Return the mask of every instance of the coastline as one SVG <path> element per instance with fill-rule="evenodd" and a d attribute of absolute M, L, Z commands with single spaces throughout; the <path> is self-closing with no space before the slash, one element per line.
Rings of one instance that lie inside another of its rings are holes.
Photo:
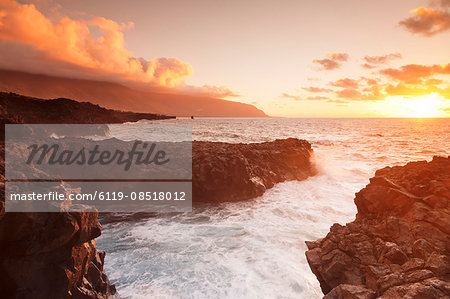
<path fill-rule="evenodd" d="M 227 201 L 246 201 L 262 195 L 267 190 L 280 182 L 292 180 L 302 180 L 317 174 L 308 163 L 312 155 L 312 148 L 309 142 L 293 138 L 275 141 L 254 143 L 233 143 L 194 141 L 194 180 L 195 190 L 200 190 L 201 203 L 212 201 L 216 204 Z M 80 264 L 70 277 L 66 276 L 67 285 L 71 285 L 70 294 L 87 290 L 97 292 L 103 296 L 113 296 L 114 286 L 109 283 L 103 270 L 105 254 L 96 250 L 94 238 L 98 237 L 98 220 L 91 220 L 80 223 L 76 220 L 70 220 L 73 215 L 65 216 L 49 220 L 56 222 L 60 221 L 76 223 L 70 230 L 76 230 L 77 226 L 90 233 L 75 233 L 87 235 L 82 239 L 64 237 L 65 232 L 56 232 L 66 241 L 46 247 L 46 244 L 39 244 L 43 250 L 66 252 L 67 247 L 72 247 L 70 258 Z M 371 296 L 377 292 L 367 287 L 360 288 L 361 285 L 351 286 L 347 283 L 337 287 L 327 298 L 339 297 L 350 292 Z M 416 282 L 426 287 L 430 280 L 429 273 L 421 270 L 434 271 L 427 265 L 428 259 L 423 258 L 424 263 L 414 260 L 422 272 L 424 279 Z M 75 257 L 89 255 L 88 264 L 82 263 Z M 20 240 L 26 235 L 8 235 L 4 234 L 1 238 L 8 236 L 9 240 L 16 238 Z M 226 192 L 231 192 L 236 195 L 232 198 L 221 197 Z M 16 117 L 11 117 L 8 122 L 19 122 L 24 121 Z M 11 269 L 3 271 L 19 271 L 20 267 L 7 266 Z M 312 251 L 321 246 L 308 243 Z M 42 254 L 39 250 L 31 253 L 36 258 Z M 445 258 L 435 254 L 431 256 L 440 261 Z M 46 228 L 41 226 L 43 239 L 46 235 Z M 370 138 L 385 138 L 377 133 Z M 16 284 L 8 282 L 3 285 L 10 287 Z M 83 214 L 77 214 L 76 219 L 83 219 Z M 18 264 L 23 257 L 15 257 Z M 333 226 L 333 230 L 339 230 L 339 226 Z M 219 195 L 210 195 L 217 191 Z M 56 257 L 48 255 L 51 260 Z M 40 286 L 32 286 L 38 290 Z M 436 276 L 440 281 L 442 276 Z M 202 198 L 202 194 L 209 195 Z M 97 281 L 95 277 L 102 277 Z M 221 188 L 226 185 L 226 190 Z M 30 221 L 34 221 L 32 216 Z M 67 260 L 58 260 L 62 262 Z"/>
<path fill-rule="evenodd" d="M 316 241 L 307 241 L 308 250 L 306 255 L 310 268 L 316 276 L 327 299 L 352 297 L 357 298 L 444 298 L 450 292 L 450 281 L 448 275 L 450 271 L 449 241 L 450 213 L 449 207 L 450 195 L 450 158 L 435 157 L 429 162 L 423 161 L 411 162 L 403 166 L 389 167 L 378 170 L 367 186 L 356 194 L 355 201 L 358 211 L 355 221 L 344 225 L 334 224 L 327 236 Z"/>
<path fill-rule="evenodd" d="M 2 142 L 1 149 L 1 179 L 2 183 L 0 221 L 0 240 L 2 241 L 1 254 L 6 257 L 0 265 L 0 272 L 4 274 L 0 280 L 0 285 L 6 295 L 11 296 L 23 293 L 27 293 L 34 298 L 80 297 L 87 298 L 114 298 L 118 296 L 114 285 L 110 284 L 107 276 L 103 269 L 106 253 L 97 251 L 94 239 L 100 236 L 102 228 L 98 218 L 98 212 L 65 212 L 49 213 L 5 213 L 4 200 L 4 146 Z M 239 201 L 251 199 L 260 195 L 279 182 L 289 180 L 302 180 L 315 173 L 314 167 L 310 160 L 312 153 L 311 145 L 305 140 L 291 139 L 255 144 L 235 144 L 204 142 L 194 142 L 194 176 L 194 202 L 204 202 Z M 38 121 L 44 123 L 60 122 L 49 115 L 46 120 L 39 111 L 54 103 L 50 101 L 42 101 L 13 94 L 2 94 L 3 97 L 13 97 L 15 101 L 6 100 L 2 121 L 2 127 L 7 123 L 25 123 Z M 74 110 L 79 109 L 77 105 L 83 105 L 83 109 L 92 108 L 95 113 L 84 113 L 90 118 L 76 118 L 77 123 L 96 123 L 125 122 L 145 116 L 149 119 L 161 119 L 162 116 L 116 112 L 86 103 L 82 103 L 61 99 L 66 105 L 67 112 L 58 108 L 58 114 L 75 117 Z M 58 281 L 58 288 L 42 281 L 39 277 L 53 278 L 47 281 Z M 31 269 L 25 281 L 20 279 L 27 271 Z M 102 133 L 106 129 L 100 127 L 96 133 Z M 101 118 L 95 117 L 96 113 L 104 113 Z M 68 122 L 74 122 L 70 117 L 64 119 Z M 231 190 L 234 197 L 226 196 Z M 38 108 L 29 108 L 37 105 L 42 107 Z M 34 230 L 26 229 L 30 225 Z M 36 236 L 39 241 L 33 241 Z M 221 190 L 225 186 L 227 190 Z"/>

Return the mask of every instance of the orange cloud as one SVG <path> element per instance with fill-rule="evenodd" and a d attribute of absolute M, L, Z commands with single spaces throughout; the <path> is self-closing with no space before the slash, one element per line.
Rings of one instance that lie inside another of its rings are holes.
<path fill-rule="evenodd" d="M 405 83 L 416 84 L 421 83 L 422 79 L 429 77 L 436 74 L 450 74 L 450 63 L 442 65 L 427 65 L 411 64 L 405 65 L 397 69 L 390 68 L 386 69 L 380 71 L 380 73 L 389 77 L 396 80 L 401 81 Z"/>
<path fill-rule="evenodd" d="M 193 72 L 192 66 L 175 58 L 155 58 L 149 61 L 142 58 L 133 57 L 132 53 L 125 48 L 123 31 L 133 26 L 132 23 L 119 23 L 103 18 L 95 18 L 88 21 L 76 20 L 66 17 L 61 18 L 58 22 L 54 23 L 40 12 L 33 4 L 22 4 L 9 0 L 0 0 L 0 40 L 14 42 L 30 46 L 46 59 L 61 62 L 78 67 L 90 72 L 116 76 L 124 80 L 132 80 L 167 87 L 174 87 Z M 91 32 L 93 28 L 101 32 L 101 37 L 94 37 Z"/>
<path fill-rule="evenodd" d="M 328 97 L 320 96 L 309 96 L 305 98 L 308 100 L 327 100 L 329 101 L 330 99 Z"/>
<path fill-rule="evenodd" d="M 344 78 L 328 83 L 332 86 L 341 88 L 340 90 L 317 87 L 306 87 L 301 89 L 308 91 L 326 92 L 326 96 L 307 97 L 289 96 L 292 98 L 294 97 L 298 100 L 312 100 L 327 99 L 328 102 L 341 103 L 348 103 L 348 101 L 375 101 L 384 99 L 386 95 L 383 91 L 383 85 L 379 83 L 379 79 L 362 77 L 358 79 Z"/>
<path fill-rule="evenodd" d="M 357 80 L 352 79 L 348 78 L 343 78 L 345 79 L 340 79 L 336 81 L 332 82 L 330 82 L 330 85 L 337 87 L 347 88 L 351 88 L 355 89 L 359 87 L 359 84 Z"/>
<path fill-rule="evenodd" d="M 209 85 L 197 86 L 187 85 L 180 89 L 188 93 L 198 94 L 202 94 L 208 96 L 219 98 L 238 97 L 242 96 L 241 95 L 230 90 L 229 87 L 225 86 L 219 86 Z"/>
<path fill-rule="evenodd" d="M 316 87 L 311 86 L 309 87 L 302 88 L 302 89 L 307 91 L 310 92 L 316 93 L 323 92 L 328 92 L 332 91 L 331 89 Z"/>
<path fill-rule="evenodd" d="M 308 96 L 304 97 L 299 95 L 293 95 L 286 93 L 282 93 L 281 98 L 286 98 L 291 99 L 297 101 L 324 101 L 332 103 L 340 103 L 338 104 L 348 103 L 348 102 L 343 100 L 337 99 L 333 99 L 329 97 L 323 96 Z"/>
<path fill-rule="evenodd" d="M 443 83 L 444 82 L 443 80 L 431 78 L 432 79 L 429 79 L 424 82 L 426 86 L 427 85 L 438 85 Z"/>
<path fill-rule="evenodd" d="M 329 98 L 328 97 L 318 96 L 311 96 L 303 97 L 299 95 L 293 95 L 286 93 L 281 93 L 283 94 L 279 97 L 291 99 L 296 101 L 300 101 L 311 100 L 316 101 L 329 100 Z"/>
<path fill-rule="evenodd" d="M 293 95 L 286 93 L 282 93 L 281 98 L 286 98 L 291 99 L 297 101 L 305 100 L 305 98 L 297 95 Z"/>
<path fill-rule="evenodd" d="M 410 96 L 427 95 L 432 93 L 436 93 L 442 96 L 447 99 L 450 99 L 450 88 L 442 89 L 435 86 L 429 86 L 423 85 L 425 86 L 417 85 L 409 86 L 402 83 L 399 83 L 395 85 L 391 84 L 388 84 L 385 89 L 386 93 L 393 96 L 397 95 L 404 96 Z"/>
<path fill-rule="evenodd" d="M 330 59 L 315 59 L 311 62 L 320 64 L 323 68 L 325 70 L 333 70 L 339 68 L 341 64 L 338 62 L 334 60 Z"/>
<path fill-rule="evenodd" d="M 385 64 L 392 60 L 402 58 L 402 55 L 399 53 L 390 53 L 392 54 L 388 54 L 380 56 L 365 56 L 363 59 L 367 62 L 363 64 L 362 63 L 362 67 L 370 69 L 378 67 L 380 65 Z"/>
<path fill-rule="evenodd" d="M 349 57 L 350 56 L 346 53 L 331 52 L 327 52 L 326 56 L 327 55 L 330 58 L 334 60 L 341 61 L 347 61 Z"/>
<path fill-rule="evenodd" d="M 409 12 L 414 15 L 398 23 L 409 31 L 415 34 L 421 34 L 425 36 L 432 36 L 450 29 L 450 14 L 447 8 L 450 7 L 450 1 L 446 0 L 440 0 L 437 8 L 430 8 L 420 7 L 415 9 Z"/>
<path fill-rule="evenodd" d="M 362 96 L 361 91 L 360 93 L 357 89 L 351 88 L 345 88 L 345 89 L 338 91 L 335 92 L 335 93 L 339 98 L 344 99 L 348 99 L 355 100 L 361 98 Z"/>
<path fill-rule="evenodd" d="M 365 88 L 360 91 L 359 89 L 351 88 L 346 88 L 335 92 L 335 95 L 340 99 L 348 100 L 353 101 L 376 101 L 383 100 L 386 96 L 386 94 L 381 92 L 381 88 L 378 86 L 372 86 L 374 87 Z"/>
<path fill-rule="evenodd" d="M 362 66 L 362 67 L 367 69 L 371 69 L 376 68 L 379 66 L 368 64 L 369 63 L 365 63 L 360 65 Z"/>
<path fill-rule="evenodd" d="M 366 84 L 370 86 L 377 85 L 378 85 L 378 79 L 369 78 L 363 77 L 361 77 L 361 80 L 366 82 Z"/>
<path fill-rule="evenodd" d="M 333 89 L 318 86 L 316 87 L 304 87 L 301 89 L 311 92 L 322 92 L 323 95 L 310 97 L 306 97 L 294 95 L 283 94 L 283 97 L 291 98 L 297 100 L 326 100 L 329 102 L 345 101 L 346 103 L 356 101 L 377 101 L 385 99 L 389 96 L 414 96 L 427 95 L 435 93 L 441 96 L 445 99 L 450 99 L 450 88 L 446 80 L 439 78 L 434 78 L 431 76 L 438 75 L 442 76 L 450 74 L 450 63 L 445 64 L 427 65 L 410 64 L 402 66 L 396 69 L 390 68 L 381 70 L 377 73 L 387 76 L 382 78 L 374 77 L 359 77 L 358 79 L 344 78 L 334 81 L 328 83 L 327 85 L 337 87 Z M 375 56 L 367 60 L 371 62 L 382 63 L 385 61 L 384 56 Z"/>
<path fill-rule="evenodd" d="M 348 60 L 349 56 L 347 53 L 327 52 L 327 54 L 326 54 L 328 58 L 322 59 L 316 59 L 312 60 L 313 63 L 317 63 L 321 65 L 322 66 L 324 70 L 333 70 L 338 68 L 341 66 L 341 62 L 344 62 Z"/>

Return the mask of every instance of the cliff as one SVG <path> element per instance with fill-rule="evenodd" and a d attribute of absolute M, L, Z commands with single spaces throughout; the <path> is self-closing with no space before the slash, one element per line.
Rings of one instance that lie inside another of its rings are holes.
<path fill-rule="evenodd" d="M 42 100 L 9 93 L 0 93 L 0 250 L 0 290 L 2 298 L 110 298 L 116 295 L 115 286 L 110 284 L 103 268 L 105 253 L 97 251 L 94 239 L 102 233 L 97 211 L 87 212 L 32 213 L 4 213 L 4 123 L 118 123 L 134 121 L 142 119 L 160 119 L 169 117 L 156 114 L 124 112 L 107 109 L 88 103 L 81 103 L 67 99 Z M 106 128 L 99 126 L 99 133 Z"/>
<path fill-rule="evenodd" d="M 97 252 L 94 239 L 100 235 L 102 227 L 98 221 L 98 215 L 97 211 L 87 212 L 30 213 L 4 213 L 4 141 L 0 139 L 0 283 L 0 293 L 2 298 L 28 298 L 32 299 L 63 298 L 103 299 L 117 297 L 115 286 L 110 284 L 108 278 L 103 270 L 105 252 Z"/>
<path fill-rule="evenodd" d="M 129 87 L 114 82 L 87 80 L 69 78 L 27 73 L 8 70 L 0 70 L 0 91 L 12 92 L 28 96 L 46 99 L 61 98 L 68 98 L 83 102 L 90 102 L 111 109 L 138 112 L 151 112 L 161 114 L 180 116 L 248 117 L 266 117 L 267 115 L 261 110 L 252 105 L 202 95 L 169 93 L 159 90 L 143 90 Z"/>
<path fill-rule="evenodd" d="M 307 242 L 308 250 L 306 254 L 309 265 L 319 281 L 326 298 L 449 298 L 450 290 L 450 212 L 449 208 L 450 194 L 450 158 L 436 157 L 430 162 L 423 161 L 409 163 L 405 166 L 387 167 L 378 171 L 367 186 L 356 194 L 355 203 L 358 210 L 355 221 L 344 226 L 334 224 L 325 238 L 312 242 Z"/>
<path fill-rule="evenodd" d="M 245 200 L 260 196 L 268 189 L 272 187 L 277 183 L 290 180 L 302 180 L 315 174 L 315 168 L 311 161 L 312 151 L 310 144 L 304 140 L 291 138 L 272 142 L 241 144 L 234 144 L 218 142 L 206 142 L 194 141 L 192 150 L 193 168 L 192 178 L 193 182 L 193 202 L 216 202 Z"/>
<path fill-rule="evenodd" d="M 98 212 L 50 213 L 5 213 L 0 213 L 0 254 L 2 258 L 0 262 L 0 287 L 2 298 L 9 298 L 112 298 L 116 291 L 114 285 L 111 285 L 103 269 L 105 252 L 97 252 L 94 239 L 101 234 L 101 226 L 97 219 Z"/>

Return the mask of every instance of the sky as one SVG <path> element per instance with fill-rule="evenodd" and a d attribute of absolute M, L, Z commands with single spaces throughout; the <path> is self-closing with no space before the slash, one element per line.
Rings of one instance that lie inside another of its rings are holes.
<path fill-rule="evenodd" d="M 255 105 L 271 116 L 316 117 L 450 117 L 450 0 L 391 0 L 367 1 L 363 0 L 267 1 L 240 0 L 216 1 L 212 0 L 148 1 L 97 0 L 27 1 L 0 0 L 0 67 L 68 76 L 119 81 L 129 85 L 185 93 L 200 93 Z"/>

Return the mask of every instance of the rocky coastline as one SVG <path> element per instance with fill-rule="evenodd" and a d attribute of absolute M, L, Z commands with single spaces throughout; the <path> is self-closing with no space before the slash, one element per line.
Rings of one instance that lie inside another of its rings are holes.
<path fill-rule="evenodd" d="M 132 122 L 142 119 L 165 119 L 173 117 L 149 113 L 136 113 L 110 110 L 87 102 L 81 103 L 68 99 L 43 100 L 14 94 L 1 92 L 0 97 L 0 245 L 0 284 L 1 296 L 5 298 L 83 298 L 88 299 L 119 298 L 114 285 L 110 284 L 107 276 L 103 269 L 105 253 L 97 251 L 94 239 L 100 236 L 102 227 L 98 220 L 98 212 L 94 210 L 89 212 L 25 213 L 4 213 L 4 189 L 5 185 L 4 170 L 4 123 L 31 123 L 92 124 Z M 101 125 L 95 128 L 97 133 L 104 133 L 105 127 Z"/>
<path fill-rule="evenodd" d="M 325 298 L 450 298 L 450 212 L 449 208 L 450 196 L 450 157 L 434 157 L 432 161 L 411 162 L 404 166 L 388 167 L 378 170 L 367 186 L 356 194 L 355 201 L 358 212 L 354 221 L 345 225 L 334 224 L 327 236 L 316 241 L 306 242 L 308 249 L 306 256 L 311 269 L 319 281 Z"/>
<path fill-rule="evenodd" d="M 117 297 L 115 286 L 110 284 L 103 267 L 105 253 L 97 251 L 94 239 L 101 235 L 101 225 L 98 220 L 98 212 L 20 213 L 4 213 L 4 166 L 2 157 L 2 164 L 0 206 L 0 253 L 3 257 L 0 262 L 0 290 L 10 298 L 112 298 Z M 301 180 L 315 174 L 315 169 L 311 161 L 312 149 L 308 142 L 295 138 L 255 144 L 237 144 L 206 142 L 193 142 L 193 203 L 217 203 L 225 201 L 247 200 L 262 195 L 266 189 L 273 187 L 276 183 L 288 180 Z M 0 146 L 4 157 L 4 147 Z M 122 221 L 128 219 L 121 216 Z"/>
<path fill-rule="evenodd" d="M 114 286 L 109 281 L 103 269 L 105 253 L 97 251 L 95 240 L 101 233 L 98 211 L 84 212 L 31 213 L 4 213 L 4 136 L 1 136 L 0 143 L 0 255 L 0 291 L 5 298 L 119 298 Z M 292 138 L 256 144 L 235 144 L 215 142 L 192 142 L 193 166 L 193 193 L 194 203 L 217 203 L 225 201 L 247 200 L 261 195 L 276 183 L 288 180 L 301 180 L 315 174 L 311 145 L 306 141 Z M 64 99 L 54 100 L 62 105 L 58 112 L 68 117 L 61 119 L 55 116 L 56 110 L 48 109 L 49 113 L 45 113 L 51 101 L 43 101 L 11 94 L 0 93 L 2 133 L 5 123 L 109 123 L 140 120 L 145 115 L 151 118 L 153 114 L 135 114 L 112 111 L 87 103 L 81 103 Z M 78 105 L 83 105 L 83 113 L 76 113 Z M 13 99 L 18 97 L 19 104 L 4 99 Z M 105 130 L 100 126 L 99 131 Z"/>
<path fill-rule="evenodd" d="M 16 123 L 41 124 L 109 124 L 116 123 L 135 122 L 143 119 L 150 120 L 170 119 L 176 117 L 151 113 L 139 113 L 107 109 L 89 102 L 79 102 L 71 99 L 63 98 L 59 98 L 47 100 L 24 96 L 13 93 L 0 92 L 0 119 L 4 124 L 9 122 Z"/>
<path fill-rule="evenodd" d="M 4 172 L 4 140 L 0 140 L 0 256 L 0 289 L 2 298 L 82 298 L 89 299 L 116 298 L 115 286 L 110 283 L 103 268 L 105 253 L 97 251 L 94 239 L 100 235 L 102 227 L 98 220 L 98 215 L 97 211 L 85 212 L 31 213 L 5 213 Z"/>
<path fill-rule="evenodd" d="M 319 281 L 326 298 L 446 298 L 450 292 L 450 268 L 449 264 L 450 236 L 450 158 L 436 157 L 430 162 L 413 162 L 401 167 L 387 167 L 378 171 L 367 186 L 357 194 L 355 200 L 358 210 L 355 221 L 344 226 L 335 223 L 325 238 L 315 241 L 307 242 L 308 250 L 306 254 L 309 265 Z M 0 287 L 3 295 L 9 298 L 119 298 L 118 294 L 103 269 L 105 253 L 96 251 L 95 239 L 102 233 L 98 212 L 21 213 L 4 213 L 4 143 L 1 135 L 0 154 L 0 262 Z M 216 204 L 221 202 L 246 200 L 257 197 L 277 183 L 290 180 L 302 180 L 316 174 L 311 146 L 307 141 L 291 138 L 269 142 L 248 144 L 238 144 L 194 141 L 192 145 L 193 172 L 192 176 L 194 204 Z M 71 105 L 87 104 L 96 111 L 84 118 L 77 115 L 73 109 L 64 110 L 71 116 L 64 121 L 54 118 L 51 113 L 44 116 L 29 112 L 19 114 L 0 105 L 1 123 L 106 123 L 140 120 L 142 114 L 115 112 L 96 118 L 103 108 L 91 104 L 62 99 L 57 101 Z M 151 118 L 155 114 L 144 114 Z"/>

